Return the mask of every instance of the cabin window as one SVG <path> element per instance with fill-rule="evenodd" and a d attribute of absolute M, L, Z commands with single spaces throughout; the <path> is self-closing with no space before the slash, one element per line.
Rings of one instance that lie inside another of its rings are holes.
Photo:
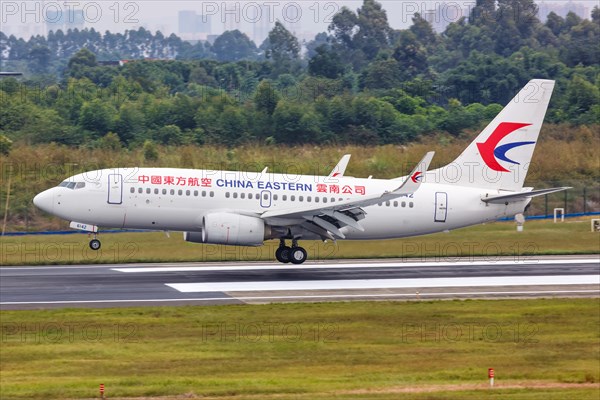
<path fill-rule="evenodd" d="M 299 201 L 302 202 L 304 201 L 304 197 L 303 196 L 299 196 Z"/>
<path fill-rule="evenodd" d="M 206 197 L 206 191 L 202 191 L 201 195 L 203 196 L 201 197 Z"/>
<path fill-rule="evenodd" d="M 211 196 L 209 197 L 214 197 L 214 191 L 211 191 L 209 195 Z"/>
<path fill-rule="evenodd" d="M 278 200 L 278 195 L 276 194 L 272 196 L 274 197 L 273 198 L 274 200 Z"/>
<path fill-rule="evenodd" d="M 409 207 L 412 208 L 413 208 L 414 204 L 413 202 L 409 202 Z"/>
<path fill-rule="evenodd" d="M 404 201 L 401 202 L 401 207 L 404 207 L 402 208 L 406 207 L 406 202 Z"/>
<path fill-rule="evenodd" d="M 191 192 L 190 190 L 186 190 L 186 196 L 190 196 Z"/>
<path fill-rule="evenodd" d="M 391 201 L 386 201 L 386 206 L 389 207 L 391 203 L 389 202 Z"/>
<path fill-rule="evenodd" d="M 237 199 L 238 195 L 238 193 L 236 192 L 233 193 L 233 198 L 236 199 Z"/>
<path fill-rule="evenodd" d="M 197 197 L 198 197 L 199 193 L 196 189 L 194 192 L 194 196 Z"/>
<path fill-rule="evenodd" d="M 167 194 L 167 189 L 162 189 L 162 194 L 165 195 Z"/>
<path fill-rule="evenodd" d="M 317 204 L 320 200 L 319 197 L 315 197 L 315 201 Z"/>
<path fill-rule="evenodd" d="M 133 187 L 130 188 L 130 193 L 135 193 L 135 188 Z"/>
<path fill-rule="evenodd" d="M 173 189 L 170 190 L 170 195 L 174 195 L 175 194 L 175 190 Z"/>
<path fill-rule="evenodd" d="M 241 199 L 245 199 L 245 193 L 241 193 L 240 196 Z"/>
<path fill-rule="evenodd" d="M 396 201 L 394 201 L 393 204 L 394 207 L 398 207 L 398 202 Z"/>
<path fill-rule="evenodd" d="M 149 188 L 147 188 L 146 191 L 147 194 L 151 194 L 151 189 Z"/>
<path fill-rule="evenodd" d="M 335 202 L 335 198 L 333 196 L 331 199 L 331 202 Z"/>
<path fill-rule="evenodd" d="M 287 201 L 287 195 L 282 195 L 282 199 L 283 201 Z"/>
<path fill-rule="evenodd" d="M 253 199 L 253 194 L 251 193 L 248 194 L 248 199 Z"/>
<path fill-rule="evenodd" d="M 295 195 L 291 195 L 291 201 L 295 201 Z"/>
<path fill-rule="evenodd" d="M 230 198 L 230 193 L 228 192 L 226 192 L 225 195 L 226 198 Z"/>
<path fill-rule="evenodd" d="M 183 195 L 183 190 L 181 189 L 178 190 L 178 195 L 181 196 Z"/>
<path fill-rule="evenodd" d="M 323 203 L 327 203 L 328 200 L 325 196 L 323 199 Z"/>
<path fill-rule="evenodd" d="M 157 188 L 154 189 L 154 194 L 159 194 L 159 189 Z"/>
<path fill-rule="evenodd" d="M 263 196 L 264 201 L 265 200 L 268 200 L 269 197 L 268 194 L 265 193 Z"/>
<path fill-rule="evenodd" d="M 311 202 L 311 196 L 307 196 L 307 202 Z"/>

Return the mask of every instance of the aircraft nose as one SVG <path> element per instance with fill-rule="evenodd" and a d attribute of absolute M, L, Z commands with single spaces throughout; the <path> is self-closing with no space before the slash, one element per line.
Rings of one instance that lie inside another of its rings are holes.
<path fill-rule="evenodd" d="M 54 212 L 53 211 L 54 202 L 52 189 L 50 189 L 40 193 L 34 197 L 33 202 L 36 207 L 46 212 L 50 213 Z"/>

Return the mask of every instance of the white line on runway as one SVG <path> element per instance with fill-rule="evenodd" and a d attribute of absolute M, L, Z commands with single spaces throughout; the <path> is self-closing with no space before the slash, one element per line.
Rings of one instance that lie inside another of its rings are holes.
<path fill-rule="evenodd" d="M 496 277 L 469 277 L 447 278 L 392 279 L 329 280 L 297 281 L 267 281 L 245 282 L 213 282 L 191 283 L 169 283 L 165 285 L 184 293 L 207 292 L 256 291 L 318 290 L 380 289 L 411 288 L 456 287 L 474 287 L 541 285 L 564 285 L 587 284 L 600 284 L 600 275 L 558 275 L 556 276 L 518 276 Z"/>
<path fill-rule="evenodd" d="M 454 266 L 454 267 L 469 266 L 491 265 L 496 266 L 511 265 L 520 265 L 524 266 L 541 264 L 546 265 L 590 264 L 600 264 L 600 259 L 576 259 L 554 260 L 535 260 L 528 259 L 524 260 L 508 260 L 486 261 L 475 260 L 468 262 L 463 261 L 451 262 L 404 262 L 400 261 L 394 262 L 368 263 L 333 263 L 329 264 L 279 265 L 208 266 L 139 267 L 123 268 L 113 268 L 111 270 L 126 273 L 180 272 L 211 271 L 265 270 L 298 269 L 335 269 L 375 267 L 382 268 L 415 267 Z"/>
<path fill-rule="evenodd" d="M 99 304 L 104 303 L 111 304 L 120 303 L 183 302 L 204 302 L 227 301 L 289 300 L 302 299 L 333 299 L 356 298 L 405 298 L 407 297 L 416 298 L 415 293 L 401 293 L 399 294 L 350 294 L 328 295 L 294 295 L 272 296 L 219 297 L 209 298 L 184 298 L 162 299 L 154 299 L 90 300 L 48 301 L 18 302 L 1 302 L 0 306 L 7 305 L 30 305 L 73 304 Z M 519 295 L 532 295 L 536 294 L 541 295 L 586 294 L 596 293 L 600 294 L 600 290 L 552 290 L 550 291 L 500 291 L 478 292 L 450 292 L 428 293 L 420 293 L 418 297 L 453 296 L 462 296 L 466 297 L 477 296 Z"/>

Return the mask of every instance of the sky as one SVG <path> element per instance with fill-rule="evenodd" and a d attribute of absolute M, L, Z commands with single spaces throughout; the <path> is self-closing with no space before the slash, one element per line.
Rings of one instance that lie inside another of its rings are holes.
<path fill-rule="evenodd" d="M 266 23 L 269 28 L 277 18 L 301 38 L 312 38 L 316 33 L 326 31 L 333 15 L 344 6 L 356 11 L 361 5 L 363 0 L 351 1 L 311 0 L 245 0 L 231 1 L 177 0 L 173 1 L 145 0 L 140 1 L 118 0 L 107 0 L 85 1 L 80 0 L 44 1 L 0 0 L 0 30 L 6 33 L 28 38 L 32 34 L 47 34 L 47 21 L 56 18 L 57 12 L 63 14 L 67 18 L 72 18 L 72 10 L 82 10 L 84 23 L 84 27 L 103 31 L 122 32 L 129 29 L 137 29 L 141 26 L 152 31 L 160 30 L 164 34 L 179 33 L 178 12 L 184 10 L 194 11 L 199 15 L 211 15 L 211 34 L 220 34 L 229 27 L 237 28 L 251 36 L 264 35 L 264 32 L 257 33 L 256 26 L 261 26 L 263 31 Z M 468 11 L 474 4 L 475 0 L 420 0 L 416 1 L 394 0 L 378 0 L 387 12 L 388 20 L 393 29 L 402 29 L 410 26 L 412 17 L 415 12 L 425 13 L 445 2 L 449 20 L 455 19 Z M 590 11 L 600 0 L 577 0 L 572 3 L 579 3 Z M 261 17 L 256 17 L 259 9 L 270 9 L 273 14 L 261 11 Z M 565 1 L 545 0 L 547 4 L 567 3 Z"/>

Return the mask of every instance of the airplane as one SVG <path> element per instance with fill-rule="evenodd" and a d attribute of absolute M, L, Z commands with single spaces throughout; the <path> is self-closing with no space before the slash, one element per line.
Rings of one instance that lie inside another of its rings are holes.
<path fill-rule="evenodd" d="M 283 263 L 302 264 L 307 258 L 307 251 L 298 244 L 300 240 L 380 240 L 428 234 L 489 222 L 523 213 L 533 197 L 569 189 L 565 187 L 535 190 L 523 186 L 554 86 L 554 80 L 533 79 L 517 94 L 453 162 L 443 167 L 428 171 L 434 153 L 429 151 L 408 175 L 392 179 L 359 178 L 343 176 L 350 157 L 346 154 L 328 176 L 296 175 L 269 173 L 266 168 L 261 172 L 204 170 L 167 168 L 116 168 L 91 171 L 71 176 L 58 185 L 36 195 L 32 202 L 41 210 L 71 222 L 70 227 L 94 234 L 89 246 L 94 250 L 100 249 L 101 243 L 97 238 L 98 226 L 113 228 L 182 231 L 185 242 L 245 246 L 259 246 L 269 239 L 280 240 L 274 258 Z"/>

